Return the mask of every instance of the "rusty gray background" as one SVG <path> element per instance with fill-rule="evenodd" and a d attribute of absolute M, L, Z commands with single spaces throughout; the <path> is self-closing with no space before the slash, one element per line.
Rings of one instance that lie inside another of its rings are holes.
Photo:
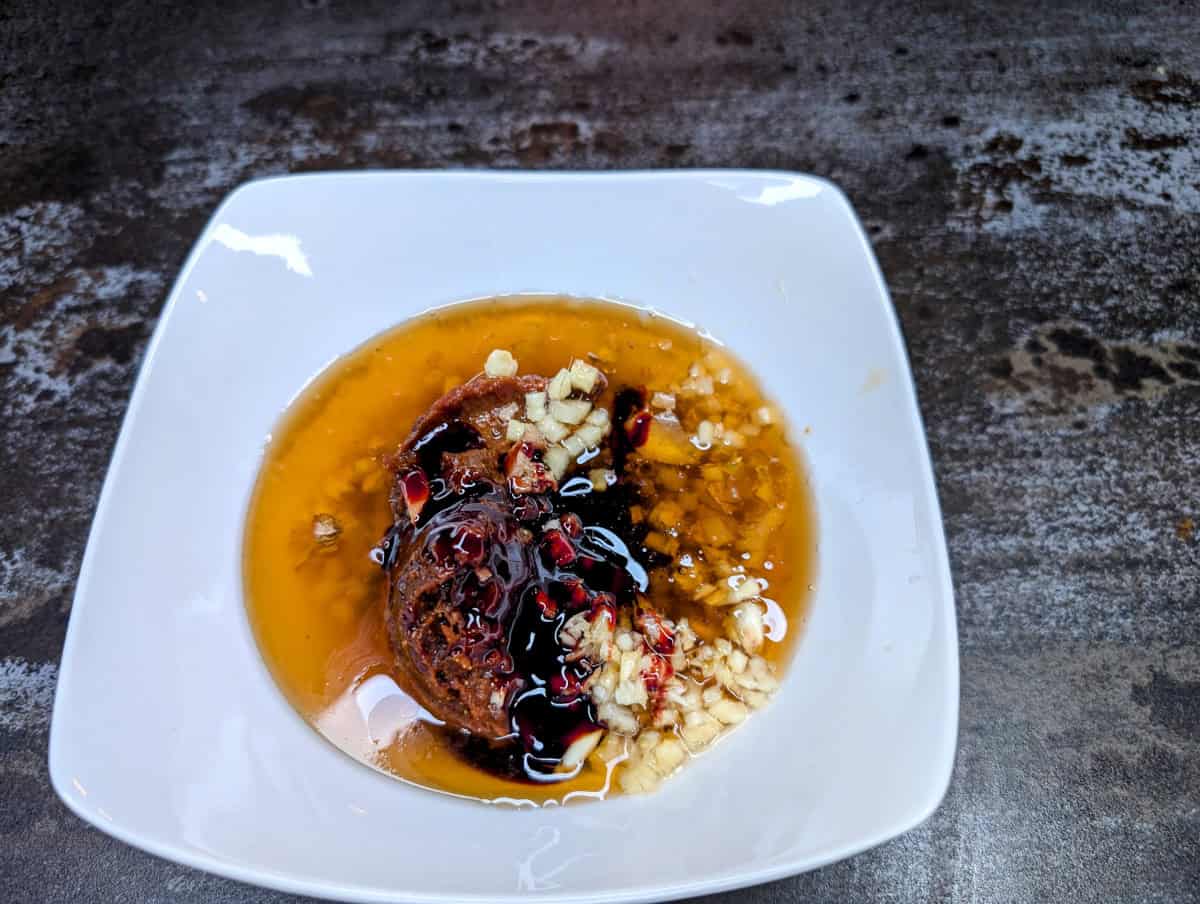
<path fill-rule="evenodd" d="M 865 220 L 903 322 L 935 462 L 957 588 L 962 651 L 961 751 L 947 800 L 928 824 L 871 852 L 816 872 L 713 901 L 1200 901 L 1200 550 L 1193 520 L 1200 517 L 1200 7 L 1194 2 L 935 3 L 387 3 L 291 2 L 66 4 L 12 0 L 0 4 L 0 799 L 0 901 L 281 902 L 286 897 L 193 872 L 131 850 L 78 822 L 51 794 L 45 767 L 47 728 L 63 633 L 88 524 L 140 357 L 174 275 L 202 224 L 225 193 L 244 180 L 284 172 L 365 167 L 777 167 L 815 172 L 842 184 Z"/>

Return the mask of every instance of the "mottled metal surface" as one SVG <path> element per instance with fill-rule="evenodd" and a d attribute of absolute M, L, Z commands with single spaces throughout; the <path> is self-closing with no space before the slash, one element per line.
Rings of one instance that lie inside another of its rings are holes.
<path fill-rule="evenodd" d="M 238 182 L 263 175 L 325 168 L 466 166 L 611 168 L 703 165 L 792 168 L 828 176 L 845 187 L 869 228 L 906 332 L 939 481 L 957 589 L 962 646 L 962 742 L 949 797 L 928 825 L 855 859 L 720 901 L 1200 901 L 1200 432 L 1200 7 L 1195 3 L 722 4 L 438 3 L 360 6 L 329 2 L 119 5 L 12 0 L 0 6 L 0 691 L 0 901 L 282 902 L 284 897 L 189 871 L 136 852 L 79 823 L 51 794 L 45 769 L 47 726 L 56 667 L 86 531 L 139 359 L 174 274 L 211 209 Z"/>

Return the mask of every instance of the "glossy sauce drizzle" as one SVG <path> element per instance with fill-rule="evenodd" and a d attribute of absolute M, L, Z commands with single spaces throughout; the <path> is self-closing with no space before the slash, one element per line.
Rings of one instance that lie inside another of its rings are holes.
<path fill-rule="evenodd" d="M 633 609 L 635 589 L 646 590 L 647 574 L 615 531 L 631 527 L 621 514 L 628 511 L 623 487 L 614 489 L 605 506 L 589 506 L 589 516 L 604 521 L 585 524 L 570 506 L 588 493 L 512 496 L 506 486 L 482 480 L 451 488 L 441 476 L 443 454 L 479 449 L 484 444 L 471 426 L 453 421 L 437 425 L 415 443 L 421 471 L 399 474 L 407 498 L 426 498 L 415 525 L 403 519 L 391 528 L 372 556 L 386 571 L 427 554 L 437 566 L 460 566 L 447 594 L 452 608 L 467 615 L 461 633 L 448 650 L 449 657 L 464 656 L 474 667 L 491 672 L 503 680 L 514 677 L 525 685 L 509 704 L 510 734 L 487 743 L 462 740 L 453 748 L 481 768 L 513 780 L 564 781 L 573 774 L 556 769 L 569 745 L 583 735 L 602 727 L 583 685 L 597 664 L 569 657 L 571 650 L 560 642 L 560 632 L 567 618 L 581 612 L 615 621 L 618 607 Z M 480 568 L 489 577 L 479 580 Z"/>
<path fill-rule="evenodd" d="M 498 606 L 517 605 L 508 646 L 514 670 L 535 677 L 512 708 L 513 745 L 496 747 L 443 727 L 396 687 L 384 623 L 385 571 L 398 551 L 397 537 L 379 535 L 391 519 L 387 501 L 390 478 L 383 462 L 433 400 L 477 371 L 491 348 L 510 348 L 525 373 L 551 374 L 573 357 L 596 351 L 613 390 L 630 389 L 602 400 L 619 424 L 642 404 L 638 387 L 662 385 L 663 374 L 680 374 L 714 346 L 670 321 L 622 306 L 557 298 L 518 298 L 458 305 L 411 321 L 369 342 L 336 363 L 301 396 L 272 435 L 248 515 L 245 552 L 246 606 L 264 658 L 291 703 L 332 743 L 377 769 L 426 787 L 489 801 L 534 802 L 604 796 L 610 773 L 590 761 L 567 781 L 539 782 L 577 732 L 595 724 L 595 712 L 578 690 L 590 667 L 567 661 L 557 637 L 564 620 L 583 607 L 631 604 L 636 588 L 672 617 L 687 615 L 703 638 L 719 634 L 721 615 L 682 594 L 670 556 L 641 544 L 651 526 L 624 486 L 594 493 L 585 477 L 564 482 L 549 511 L 537 511 L 528 520 L 535 528 L 568 512 L 578 516 L 577 535 L 546 538 L 540 530 L 534 551 L 494 544 L 489 565 L 506 586 L 497 597 L 465 576 L 455 590 L 465 609 L 477 612 L 477 637 L 488 640 L 486 622 L 500 623 Z M 776 633 L 767 656 L 783 663 L 799 631 L 813 569 L 815 537 L 811 506 L 799 460 L 787 445 L 763 438 L 750 446 L 777 474 L 788 513 L 763 534 L 761 556 L 770 570 L 771 597 L 790 630 Z M 457 529 L 467 506 L 488 506 L 486 485 L 458 494 L 435 478 L 428 487 L 430 502 L 416 529 L 433 532 L 445 555 L 471 542 L 469 533 Z M 478 445 L 461 425 L 444 424 L 421 447 L 430 473 L 442 451 Z M 764 401 L 750 376 L 730 357 L 731 377 L 750 404 Z M 635 428 L 628 447 L 614 447 L 614 466 L 638 444 Z"/>

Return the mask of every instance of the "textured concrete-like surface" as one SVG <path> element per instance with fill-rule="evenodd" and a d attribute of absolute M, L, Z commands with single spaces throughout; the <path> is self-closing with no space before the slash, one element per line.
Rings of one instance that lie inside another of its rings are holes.
<path fill-rule="evenodd" d="M 241 180 L 292 171 L 368 167 L 778 167 L 816 172 L 842 184 L 862 215 L 892 289 L 908 342 L 945 510 L 963 646 L 960 753 L 948 798 L 928 825 L 866 854 L 798 878 L 718 898 L 724 901 L 1200 901 L 1200 347 L 1200 7 L 1196 3 L 690 4 L 418 3 L 256 2 L 203 5 L 65 4 L 11 0 L 0 8 L 0 802 L 0 901 L 268 902 L 286 897 L 193 872 L 136 852 L 79 823 L 51 794 L 45 768 L 47 727 L 58 658 L 86 532 L 137 365 L 175 272 L 213 206 Z"/>

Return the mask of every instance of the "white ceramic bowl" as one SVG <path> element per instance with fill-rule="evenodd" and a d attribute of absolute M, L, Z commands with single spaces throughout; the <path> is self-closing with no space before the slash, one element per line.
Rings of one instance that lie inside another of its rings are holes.
<path fill-rule="evenodd" d="M 242 186 L 216 211 L 174 287 L 144 361 L 99 503 L 76 591 L 54 708 L 49 765 L 55 790 L 76 813 L 108 833 L 153 853 L 230 877 L 305 894 L 369 901 L 644 901 L 700 894 L 782 877 L 853 854 L 916 826 L 939 805 L 951 773 L 957 725 L 957 645 L 951 581 L 932 473 L 901 336 L 878 267 L 846 198 L 825 181 L 786 172 L 701 171 L 623 174 L 369 173 L 272 179 Z M 326 743 L 289 707 L 262 663 L 244 613 L 240 569 L 242 520 L 266 435 L 283 408 L 315 373 L 371 335 L 433 305 L 525 290 L 625 299 L 698 323 L 747 359 L 787 413 L 811 464 L 821 541 L 818 585 L 805 635 L 774 704 L 650 796 L 528 811 L 480 805 L 409 787 L 364 767 Z"/>

